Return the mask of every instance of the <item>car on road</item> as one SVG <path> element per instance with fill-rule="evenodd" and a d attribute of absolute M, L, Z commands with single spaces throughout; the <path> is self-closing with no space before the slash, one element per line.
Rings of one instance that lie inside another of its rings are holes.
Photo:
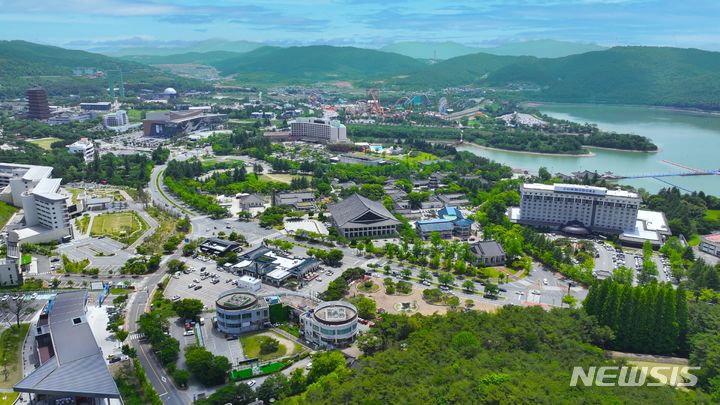
<path fill-rule="evenodd" d="M 546 285 L 548 285 L 548 281 L 547 278 L 544 278 L 543 280 L 543 284 Z"/>
<path fill-rule="evenodd" d="M 31 297 L 32 301 L 33 300 L 37 299 L 38 294 L 37 293 L 33 293 Z"/>
<path fill-rule="evenodd" d="M 251 380 L 246 383 L 249 387 L 252 387 L 256 385 L 257 384 L 256 380 Z"/>
<path fill-rule="evenodd" d="M 194 336 L 194 334 L 195 334 L 193 330 L 188 330 L 183 333 L 184 336 Z"/>
<path fill-rule="evenodd" d="M 312 362 L 309 362 L 306 366 L 305 368 L 306 370 L 310 370 L 312 367 Z"/>

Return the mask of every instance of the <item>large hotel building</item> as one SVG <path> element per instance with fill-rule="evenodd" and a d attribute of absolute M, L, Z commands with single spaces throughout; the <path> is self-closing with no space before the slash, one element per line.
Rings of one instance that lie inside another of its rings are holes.
<path fill-rule="evenodd" d="M 338 121 L 324 118 L 300 117 L 290 122 L 291 132 L 291 139 L 311 142 L 328 143 L 345 143 L 349 142 L 346 131 L 346 127 Z"/>
<path fill-rule="evenodd" d="M 569 227 L 577 227 L 596 232 L 615 233 L 619 234 L 635 228 L 638 217 L 638 210 L 641 200 L 638 194 L 621 190 L 609 190 L 605 188 L 581 185 L 565 184 L 546 185 L 542 184 L 523 184 L 521 188 L 521 198 L 518 222 L 530 225 L 543 226 L 558 228 Z"/>

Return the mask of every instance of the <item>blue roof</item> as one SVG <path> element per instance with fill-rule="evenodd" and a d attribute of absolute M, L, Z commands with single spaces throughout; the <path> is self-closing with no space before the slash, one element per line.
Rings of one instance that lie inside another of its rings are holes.
<path fill-rule="evenodd" d="M 454 222 L 456 226 L 471 226 L 473 222 L 472 220 L 466 219 L 461 219 Z"/>
<path fill-rule="evenodd" d="M 455 207 L 451 206 L 447 206 L 438 211 L 438 216 L 442 217 L 449 216 L 447 217 L 463 218 L 463 216 L 461 212 Z"/>
<path fill-rule="evenodd" d="M 421 220 L 416 222 L 416 227 L 423 232 L 432 232 L 451 231 L 455 228 L 451 221 L 444 219 L 433 219 L 431 220 Z"/>

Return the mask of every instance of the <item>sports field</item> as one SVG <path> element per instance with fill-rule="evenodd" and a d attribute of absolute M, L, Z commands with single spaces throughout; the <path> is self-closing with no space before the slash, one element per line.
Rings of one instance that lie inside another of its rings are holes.
<path fill-rule="evenodd" d="M 29 140 L 27 142 L 34 144 L 46 150 L 50 150 L 51 148 L 52 143 L 62 140 L 60 138 L 52 137 L 44 137 L 46 138 L 41 138 Z"/>
<path fill-rule="evenodd" d="M 95 217 L 92 222 L 91 231 L 91 236 L 106 236 L 127 244 L 134 242 L 148 227 L 146 223 L 136 214 L 132 212 L 119 212 L 117 213 L 102 214 Z"/>

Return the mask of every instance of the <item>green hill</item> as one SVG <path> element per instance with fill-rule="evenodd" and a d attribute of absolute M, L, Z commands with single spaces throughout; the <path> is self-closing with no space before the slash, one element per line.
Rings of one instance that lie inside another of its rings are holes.
<path fill-rule="evenodd" d="M 535 88 L 526 95 L 531 99 L 564 102 L 582 102 L 659 105 L 711 109 L 720 109 L 720 53 L 699 50 L 659 47 L 616 47 L 611 49 L 551 59 L 477 54 L 462 56 L 438 63 L 395 83 L 415 87 L 438 87 L 468 85 L 523 88 Z"/>
<path fill-rule="evenodd" d="M 420 59 L 431 59 L 444 60 L 480 52 L 494 55 L 517 56 L 533 56 L 543 58 L 554 58 L 606 49 L 598 45 L 554 40 L 530 40 L 532 41 L 514 42 L 492 47 L 473 47 L 453 42 L 400 42 L 384 46 L 380 50 L 388 52 L 392 52 Z"/>
<path fill-rule="evenodd" d="M 165 73 L 152 67 L 135 62 L 123 60 L 89 52 L 44 45 L 23 41 L 0 41 L 0 97 L 10 98 L 23 96 L 27 88 L 35 84 L 43 85 L 51 96 L 67 96 L 71 94 L 103 97 L 106 93 L 107 81 L 101 78 L 73 77 L 73 67 L 94 67 L 102 71 L 122 69 L 127 95 L 142 88 L 159 89 L 172 86 L 179 89 L 207 87 L 204 83 L 195 80 L 182 78 Z"/>
<path fill-rule="evenodd" d="M 246 80 L 290 82 L 299 82 L 333 80 L 359 80 L 373 78 L 384 78 L 411 73 L 426 67 L 424 63 L 406 56 L 374 50 L 349 47 L 317 46 L 303 46 L 286 48 L 264 47 L 224 60 L 210 63 L 224 75 L 233 75 L 238 78 Z"/>

